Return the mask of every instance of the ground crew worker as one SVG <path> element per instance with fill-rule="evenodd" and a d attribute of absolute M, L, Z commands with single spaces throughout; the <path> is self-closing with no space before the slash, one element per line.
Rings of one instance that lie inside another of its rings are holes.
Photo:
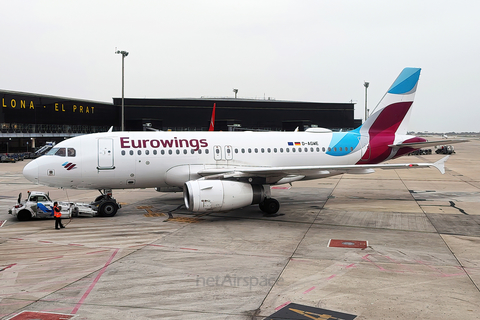
<path fill-rule="evenodd" d="M 61 212 L 57 202 L 54 202 L 53 211 L 54 211 L 55 225 L 55 229 L 65 228 L 65 227 L 61 222 Z"/>

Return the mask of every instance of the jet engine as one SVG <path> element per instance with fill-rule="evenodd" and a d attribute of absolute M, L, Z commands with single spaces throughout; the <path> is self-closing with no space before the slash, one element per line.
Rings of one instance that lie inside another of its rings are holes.
<path fill-rule="evenodd" d="M 184 189 L 184 201 L 187 209 L 194 212 L 218 212 L 231 210 L 244 207 L 253 204 L 258 204 L 264 200 L 269 190 L 267 192 L 263 185 L 253 185 L 248 183 L 225 180 L 193 180 L 185 182 Z"/>

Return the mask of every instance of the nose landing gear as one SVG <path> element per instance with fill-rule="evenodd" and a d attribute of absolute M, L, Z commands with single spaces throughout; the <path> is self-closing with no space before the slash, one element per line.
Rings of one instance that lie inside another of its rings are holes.
<path fill-rule="evenodd" d="M 104 190 L 99 189 L 99 192 L 102 194 L 96 198 L 94 202 L 90 203 L 98 207 L 98 213 L 100 216 L 107 217 L 114 217 L 117 212 L 120 207 L 121 209 L 121 205 L 117 203 L 115 198 L 112 197 L 112 190 L 110 189 L 102 189 Z"/>

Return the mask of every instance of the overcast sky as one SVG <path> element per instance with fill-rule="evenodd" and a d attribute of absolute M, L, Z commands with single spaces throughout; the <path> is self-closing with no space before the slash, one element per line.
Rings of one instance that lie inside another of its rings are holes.
<path fill-rule="evenodd" d="M 416 131 L 480 131 L 480 110 L 476 97 L 480 92 L 480 1 L 409 0 L 397 1 L 344 1 L 340 0 L 292 1 L 199 1 L 12 1 L 0 0 L 0 89 L 46 94 L 100 101 L 112 102 L 112 97 L 121 97 L 121 55 L 114 54 L 115 48 L 131 53 L 125 59 L 125 96 L 139 98 L 234 97 L 233 88 L 238 88 L 238 98 L 273 98 L 280 100 L 327 102 L 356 102 L 355 118 L 362 118 L 364 111 L 364 81 L 369 81 L 368 98 L 369 107 L 374 107 L 404 67 L 421 67 L 422 71 L 409 129 Z"/>

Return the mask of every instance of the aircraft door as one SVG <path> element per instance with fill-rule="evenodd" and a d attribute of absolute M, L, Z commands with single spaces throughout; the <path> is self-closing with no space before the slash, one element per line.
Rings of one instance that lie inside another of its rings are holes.
<path fill-rule="evenodd" d="M 97 169 L 100 170 L 111 170 L 115 168 L 114 166 L 113 143 L 113 139 L 109 138 L 101 138 L 99 139 L 98 140 L 98 164 Z"/>
<path fill-rule="evenodd" d="M 227 146 L 229 145 L 225 146 L 225 156 L 226 160 L 233 160 L 233 150 L 232 146 Z"/>
<path fill-rule="evenodd" d="M 222 150 L 220 146 L 214 146 L 214 158 L 217 162 L 218 161 L 222 160 Z"/>

